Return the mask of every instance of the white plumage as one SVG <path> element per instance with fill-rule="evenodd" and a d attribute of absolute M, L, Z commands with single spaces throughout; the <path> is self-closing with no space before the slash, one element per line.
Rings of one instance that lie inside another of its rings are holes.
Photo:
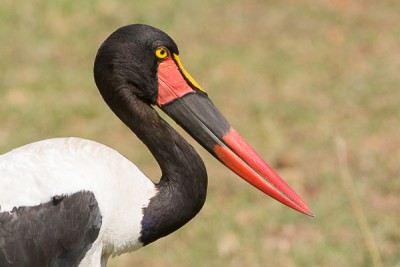
<path fill-rule="evenodd" d="M 131 162 L 115 150 L 96 142 L 77 138 L 58 138 L 45 140 L 20 147 L 0 156 L 0 172 L 2 176 L 0 180 L 0 187 L 3 193 L 0 195 L 1 211 L 11 211 L 13 207 L 26 206 L 35 206 L 50 201 L 52 196 L 70 194 L 85 190 L 93 192 L 98 202 L 102 217 L 102 224 L 98 238 L 86 255 L 80 266 L 101 266 L 99 260 L 99 252 L 105 258 L 112 254 L 116 255 L 128 251 L 134 250 L 142 246 L 138 240 L 141 229 L 140 221 L 143 216 L 142 209 L 148 205 L 149 201 L 156 193 L 155 185 Z"/>

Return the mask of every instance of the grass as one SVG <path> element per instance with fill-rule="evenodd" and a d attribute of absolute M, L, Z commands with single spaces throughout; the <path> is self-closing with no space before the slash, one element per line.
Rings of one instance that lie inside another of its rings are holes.
<path fill-rule="evenodd" d="M 179 45 L 184 65 L 208 93 L 214 102 L 240 132 L 312 207 L 317 216 L 314 220 L 300 215 L 269 199 L 237 178 L 196 145 L 208 168 L 210 179 L 207 203 L 198 217 L 177 232 L 137 252 L 113 259 L 108 264 L 113 267 L 136 266 L 377 266 L 365 240 L 365 230 L 361 227 L 341 179 L 342 169 L 337 155 L 336 136 L 346 143 L 347 169 L 354 185 L 354 194 L 364 213 L 371 237 L 384 266 L 400 266 L 400 237 L 398 208 L 400 204 L 400 126 L 400 75 L 400 52 L 399 3 L 394 0 L 379 2 L 334 0 L 330 1 L 222 1 L 113 1 L 31 1 L 22 5 L 10 0 L 4 0 L 0 9 L 0 62 L 1 66 L 0 93 L 0 153 L 26 143 L 57 136 L 79 136 L 107 144 L 127 156 L 155 181 L 160 174 L 154 167 L 155 163 L 143 145 L 120 123 L 103 102 L 95 87 L 92 76 L 92 64 L 98 46 L 116 28 L 131 23 L 146 23 L 160 28 L 169 33 Z"/>

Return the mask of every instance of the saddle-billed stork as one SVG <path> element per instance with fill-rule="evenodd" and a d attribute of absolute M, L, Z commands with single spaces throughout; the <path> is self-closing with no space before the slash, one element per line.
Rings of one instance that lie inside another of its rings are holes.
<path fill-rule="evenodd" d="M 156 105 L 180 125 L 210 153 L 231 170 L 258 189 L 286 205 L 306 215 L 313 216 L 312 212 L 300 198 L 261 158 L 233 128 L 211 102 L 206 93 L 182 66 L 177 46 L 167 34 L 151 26 L 134 24 L 123 27 L 111 34 L 99 48 L 94 64 L 94 75 L 96 84 L 105 101 L 113 111 L 149 149 L 161 168 L 162 176 L 159 183 L 155 184 L 124 156 L 112 149 L 96 142 L 78 138 L 59 138 L 45 140 L 23 146 L 0 156 L 0 266 L 105 266 L 109 257 L 135 250 L 171 233 L 185 224 L 199 212 L 206 198 L 207 175 L 204 163 L 194 149 L 166 122 L 158 114 L 152 106 Z"/>

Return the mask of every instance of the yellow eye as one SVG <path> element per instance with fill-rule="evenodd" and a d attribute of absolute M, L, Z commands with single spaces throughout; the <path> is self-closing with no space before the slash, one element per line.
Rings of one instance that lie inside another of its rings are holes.
<path fill-rule="evenodd" d="M 168 56 L 168 52 L 167 48 L 163 47 L 160 47 L 156 49 L 155 53 L 156 57 L 160 59 L 164 59 Z"/>

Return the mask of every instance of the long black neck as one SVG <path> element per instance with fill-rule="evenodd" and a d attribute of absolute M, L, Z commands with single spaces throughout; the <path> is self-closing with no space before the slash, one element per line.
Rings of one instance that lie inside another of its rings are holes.
<path fill-rule="evenodd" d="M 160 166 L 162 173 L 160 181 L 156 186 L 157 190 L 157 194 L 151 199 L 149 204 L 143 211 L 142 229 L 140 241 L 145 245 L 171 233 L 185 224 L 199 212 L 205 202 L 207 186 L 207 173 L 203 162 L 192 146 L 185 141 L 168 123 L 163 120 L 153 108 L 139 99 L 127 89 L 123 89 L 119 91 L 119 96 L 114 96 L 112 102 L 108 101 L 107 102 L 113 110 L 120 118 L 138 137 L 148 148 L 151 152 Z"/>

